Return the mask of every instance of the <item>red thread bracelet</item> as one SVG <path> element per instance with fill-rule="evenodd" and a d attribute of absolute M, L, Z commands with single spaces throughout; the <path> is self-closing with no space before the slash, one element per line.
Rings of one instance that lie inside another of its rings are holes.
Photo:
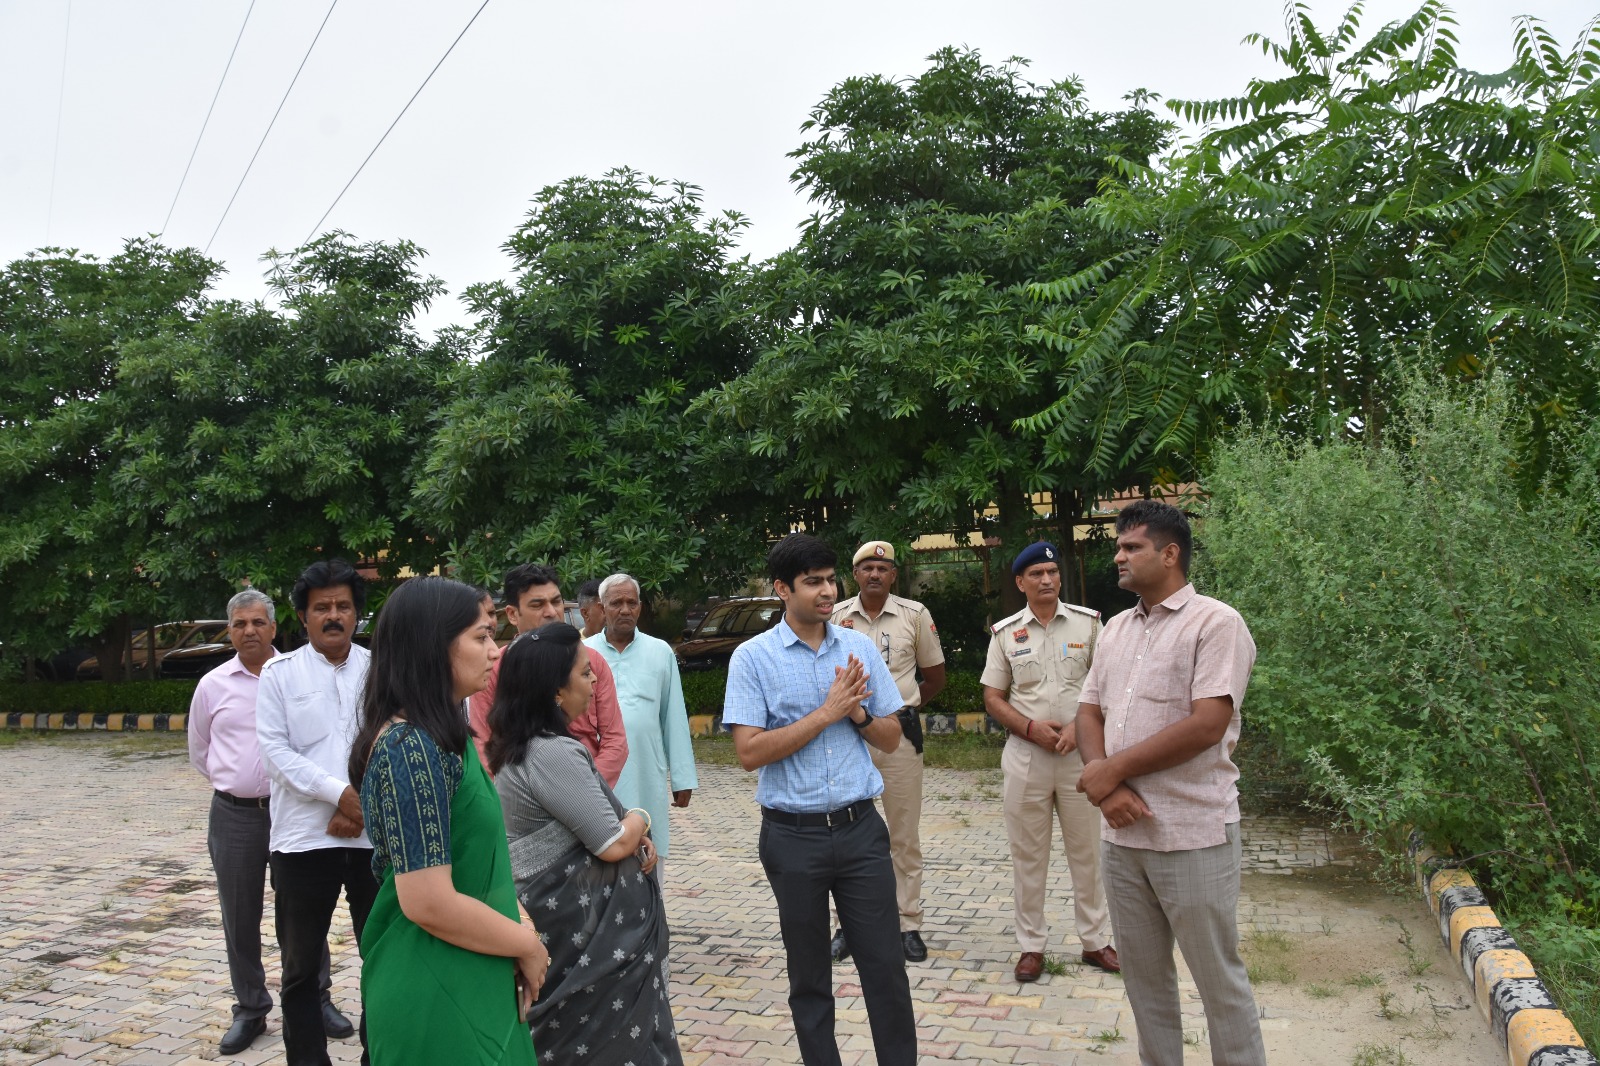
<path fill-rule="evenodd" d="M 1025 732 L 1025 738 L 1031 740 L 1031 728 L 1033 724 L 1033 720 L 1029 720 Z"/>

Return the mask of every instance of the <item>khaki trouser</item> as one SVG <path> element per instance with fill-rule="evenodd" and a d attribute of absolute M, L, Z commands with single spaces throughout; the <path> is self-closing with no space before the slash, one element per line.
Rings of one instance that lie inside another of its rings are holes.
<path fill-rule="evenodd" d="M 1072 882 L 1076 928 L 1084 952 L 1096 951 L 1111 943 L 1111 925 L 1100 867 L 1101 814 L 1075 787 L 1083 765 L 1077 750 L 1059 756 L 1015 735 L 1009 737 L 1002 754 L 1004 816 L 1013 864 L 1016 934 L 1021 952 L 1045 952 L 1049 931 L 1044 905 L 1054 823 L 1058 820 Z"/>
<path fill-rule="evenodd" d="M 920 900 L 923 866 L 919 826 L 922 800 L 924 769 L 923 756 L 917 752 L 908 740 L 903 739 L 893 752 L 885 753 L 869 745 L 871 756 L 884 781 L 884 790 L 880 800 L 890 839 L 890 854 L 895 876 L 897 901 L 901 932 L 920 931 L 923 913 Z"/>

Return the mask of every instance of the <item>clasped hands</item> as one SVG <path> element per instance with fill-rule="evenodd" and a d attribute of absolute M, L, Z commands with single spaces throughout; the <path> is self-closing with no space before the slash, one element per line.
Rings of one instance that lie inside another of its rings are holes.
<path fill-rule="evenodd" d="M 1086 763 L 1077 783 L 1077 790 L 1085 795 L 1093 805 L 1099 808 L 1108 825 L 1118 829 L 1128 827 L 1141 818 L 1151 816 L 1152 812 L 1137 792 L 1125 783 L 1106 757 Z"/>
<path fill-rule="evenodd" d="M 846 718 L 872 694 L 867 688 L 869 676 L 865 666 L 853 653 L 847 656 L 847 666 L 835 668 L 835 679 L 829 689 L 822 707 L 827 713 L 830 722 Z"/>
<path fill-rule="evenodd" d="M 335 812 L 327 826 L 327 833 L 332 836 L 349 839 L 359 836 L 364 828 L 364 819 L 361 808 L 359 794 L 348 784 L 341 795 Z"/>

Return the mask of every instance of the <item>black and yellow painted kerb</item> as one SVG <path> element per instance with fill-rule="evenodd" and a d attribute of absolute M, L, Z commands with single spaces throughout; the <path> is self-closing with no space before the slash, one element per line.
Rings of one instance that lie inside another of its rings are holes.
<path fill-rule="evenodd" d="M 169 714 L 99 713 L 77 712 L 36 713 L 10 712 L 4 715 L 4 727 L 8 729 L 45 731 L 49 730 L 129 732 L 133 731 L 182 732 L 186 730 L 187 713 Z"/>
<path fill-rule="evenodd" d="M 1458 961 L 1493 1032 L 1506 1051 L 1510 1066 L 1595 1066 L 1599 1061 L 1586 1047 L 1567 1015 L 1558 1008 L 1528 959 L 1502 925 L 1468 872 L 1447 866 L 1445 860 L 1413 838 L 1412 851 L 1418 883 L 1438 921 L 1441 936 L 1452 957 Z"/>

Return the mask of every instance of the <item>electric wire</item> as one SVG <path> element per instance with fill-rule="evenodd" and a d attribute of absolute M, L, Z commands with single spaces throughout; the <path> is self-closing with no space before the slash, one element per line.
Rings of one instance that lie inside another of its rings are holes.
<path fill-rule="evenodd" d="M 255 0 L 251 0 L 213 97 L 170 206 L 158 235 L 165 233 L 191 168 L 230 69 L 254 6 Z"/>
<path fill-rule="evenodd" d="M 66 24 L 64 33 L 62 67 L 58 93 L 58 104 L 52 161 L 51 183 L 47 211 L 47 222 L 44 243 L 49 244 L 53 226 L 53 209 L 56 190 L 65 88 L 67 77 L 67 69 L 70 41 L 70 32 L 72 17 L 72 1 L 68 0 L 66 11 Z"/>
<path fill-rule="evenodd" d="M 489 0 L 483 2 L 450 45 L 395 118 L 318 221 L 302 243 L 309 244 L 331 213 L 398 123 L 479 16 L 488 5 Z"/>
<path fill-rule="evenodd" d="M 202 254 L 209 254 L 209 250 L 226 218 L 277 119 L 339 0 L 332 0 L 328 9 L 282 98 L 235 189 Z"/>

